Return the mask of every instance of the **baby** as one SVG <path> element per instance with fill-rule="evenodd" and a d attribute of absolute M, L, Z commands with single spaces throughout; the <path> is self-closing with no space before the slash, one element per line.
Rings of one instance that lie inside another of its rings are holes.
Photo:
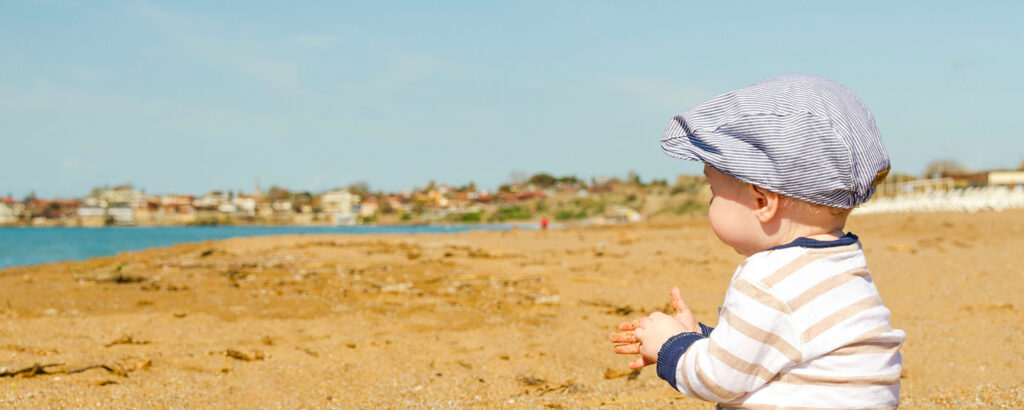
<path fill-rule="evenodd" d="M 906 334 L 891 327 L 888 311 L 872 281 L 858 237 L 843 230 L 851 208 L 868 200 L 889 171 L 889 160 L 870 111 L 852 91 L 833 81 L 812 75 L 793 74 L 772 78 L 752 86 L 720 95 L 674 117 L 660 139 L 662 148 L 671 157 L 704 162 L 704 173 L 711 187 L 710 225 L 720 240 L 748 258 L 734 272 L 714 329 L 696 322 L 676 287 L 670 293 L 674 316 L 656 312 L 647 317 L 621 324 L 612 338 L 616 353 L 641 355 L 628 366 L 635 369 L 656 363 L 657 374 L 679 392 L 731 408 L 813 407 L 818 408 L 870 408 L 898 406 L 902 361 L 898 350 Z"/>

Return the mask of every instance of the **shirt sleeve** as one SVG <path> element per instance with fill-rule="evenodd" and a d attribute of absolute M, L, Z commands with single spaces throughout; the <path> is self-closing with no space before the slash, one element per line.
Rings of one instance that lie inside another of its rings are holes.
<path fill-rule="evenodd" d="M 773 378 L 782 369 L 802 361 L 799 339 L 791 320 L 788 307 L 767 289 L 740 279 L 730 287 L 719 316 L 719 322 L 708 337 L 695 333 L 685 333 L 674 337 L 664 344 L 659 355 L 658 374 L 675 388 L 685 394 L 705 400 L 717 402 L 728 402 L 755 390 Z M 663 355 L 670 363 L 660 363 Z"/>

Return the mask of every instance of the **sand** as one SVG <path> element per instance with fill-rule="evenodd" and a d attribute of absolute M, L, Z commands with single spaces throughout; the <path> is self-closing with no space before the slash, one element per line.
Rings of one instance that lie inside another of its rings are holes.
<path fill-rule="evenodd" d="M 370 236 L 314 235 L 250 238 L 174 246 L 85 261 L 0 270 L 0 375 L 0 407 L 446 407 L 654 407 L 710 408 L 710 404 L 681 396 L 657 377 L 652 367 L 632 374 L 626 367 L 629 357 L 612 354 L 608 336 L 621 321 L 668 307 L 668 290 L 678 284 L 698 319 L 713 325 L 730 277 L 742 257 L 716 241 L 705 220 L 698 218 L 617 226 L 539 231 L 475 232 L 455 234 Z M 906 331 L 902 393 L 904 408 L 965 407 L 1022 407 L 1024 400 L 1024 211 L 996 213 L 853 216 L 848 227 L 861 237 L 873 276 L 898 328 Z M 9 376 L 38 363 L 42 367 Z"/>

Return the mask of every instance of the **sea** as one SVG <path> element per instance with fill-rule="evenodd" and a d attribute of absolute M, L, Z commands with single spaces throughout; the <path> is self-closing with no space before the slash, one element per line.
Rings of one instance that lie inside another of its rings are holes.
<path fill-rule="evenodd" d="M 83 260 L 95 257 L 116 255 L 121 252 L 168 246 L 175 244 L 241 237 L 295 234 L 409 234 L 448 233 L 476 230 L 506 230 L 515 228 L 532 229 L 532 225 L 497 224 L 493 225 L 411 225 L 377 226 L 367 225 L 345 226 L 200 226 L 178 227 L 112 227 L 94 228 L 60 227 L 0 227 L 0 268 L 41 264 L 50 262 Z"/>

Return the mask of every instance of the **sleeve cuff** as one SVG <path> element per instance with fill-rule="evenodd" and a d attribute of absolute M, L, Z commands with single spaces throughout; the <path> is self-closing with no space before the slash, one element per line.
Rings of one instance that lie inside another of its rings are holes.
<path fill-rule="evenodd" d="M 676 383 L 676 370 L 679 360 L 688 348 L 695 342 L 707 337 L 701 334 L 693 332 L 688 332 L 675 335 L 668 339 L 662 346 L 658 353 L 657 368 L 657 372 L 658 376 L 670 384 L 674 389 L 678 390 Z M 702 324 L 702 332 L 705 327 Z"/>
<path fill-rule="evenodd" d="M 711 332 L 715 329 L 714 328 L 698 322 L 698 324 L 701 330 L 701 334 L 706 337 L 710 337 Z"/>

